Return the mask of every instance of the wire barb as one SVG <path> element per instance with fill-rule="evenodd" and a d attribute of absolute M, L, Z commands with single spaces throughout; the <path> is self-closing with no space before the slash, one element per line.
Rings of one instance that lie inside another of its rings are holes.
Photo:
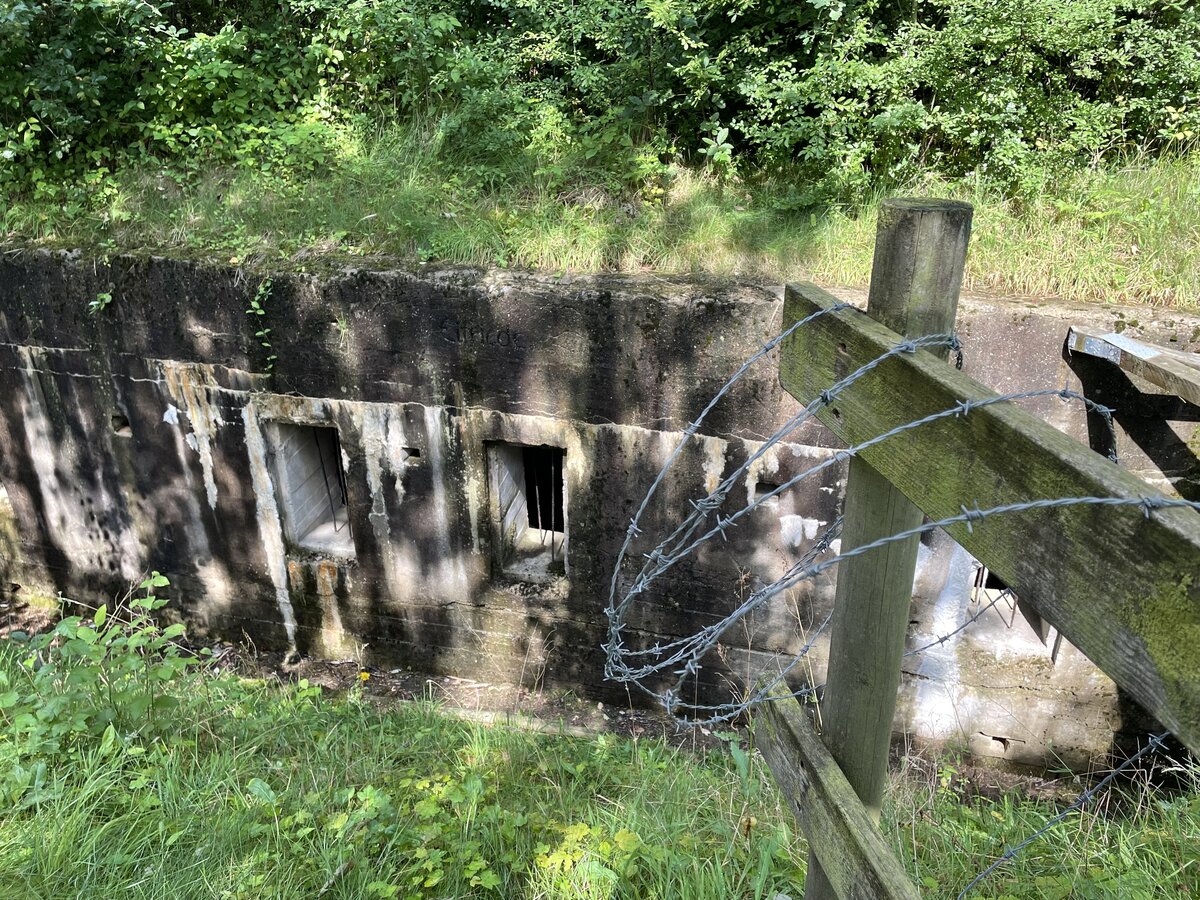
<path fill-rule="evenodd" d="M 747 592 L 744 584 L 729 612 L 692 634 L 639 647 L 626 642 L 625 630 L 634 603 L 661 577 L 717 537 L 729 542 L 728 532 L 767 501 L 846 464 L 861 453 L 915 429 L 944 420 L 961 420 L 994 406 L 1054 396 L 1067 403 L 1079 403 L 1087 413 L 1098 415 L 1108 428 L 1113 462 L 1118 462 L 1112 409 L 1094 402 L 1067 387 L 1021 391 L 979 399 L 965 399 L 825 456 L 782 484 L 752 498 L 741 509 L 727 511 L 727 500 L 756 470 L 765 456 L 890 358 L 922 349 L 949 348 L 961 370 L 963 359 L 962 343 L 950 333 L 903 340 L 832 384 L 813 393 L 811 401 L 754 450 L 707 495 L 690 500 L 688 513 L 652 548 L 640 525 L 662 484 L 690 442 L 696 439 L 707 415 L 749 369 L 798 330 L 850 305 L 840 303 L 804 318 L 767 343 L 735 372 L 681 436 L 630 522 L 611 579 L 606 614 L 609 632 L 603 645 L 605 678 L 632 686 L 655 699 L 683 728 L 732 722 L 756 705 L 776 699 L 773 690 L 798 671 L 815 644 L 824 639 L 832 618 L 832 609 L 804 635 L 804 643 L 789 657 L 780 657 L 778 673 L 726 702 L 701 702 L 697 691 L 683 690 L 688 681 L 696 678 L 708 653 L 720 653 L 724 636 L 748 616 L 847 560 L 878 548 L 958 525 L 973 535 L 976 524 L 996 516 L 1085 505 L 1140 507 L 1148 519 L 1154 511 L 1170 508 L 1200 509 L 1200 502 L 1158 496 L 1084 497 L 1046 497 L 981 509 L 978 500 L 960 503 L 958 513 L 848 549 L 840 548 L 842 521 L 840 515 L 818 534 L 809 536 L 808 546 L 776 581 Z M 962 890 L 960 898 L 991 873 L 1092 797 L 1119 772 L 1166 739 L 1165 732 L 1030 838 L 1010 849 Z M 905 653 L 911 655 L 945 646 L 1003 600 L 1014 598 L 1007 589 L 969 617 L 964 614 L 956 627 Z M 786 695 L 806 702 L 819 696 L 823 685 L 804 685 Z M 641 559 L 637 573 L 628 572 Z"/>

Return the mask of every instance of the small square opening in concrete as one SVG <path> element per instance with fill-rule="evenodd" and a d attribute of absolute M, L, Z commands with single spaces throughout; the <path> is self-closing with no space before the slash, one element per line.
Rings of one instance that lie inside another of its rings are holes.
<path fill-rule="evenodd" d="M 277 494 L 282 514 L 285 534 L 289 542 L 300 548 L 342 557 L 355 557 L 355 550 L 349 521 L 345 475 L 342 464 L 337 428 L 275 422 L 274 427 L 274 461 L 277 478 Z"/>
<path fill-rule="evenodd" d="M 494 443 L 487 446 L 491 499 L 498 540 L 497 563 L 506 574 L 527 580 L 542 580 L 566 574 L 567 523 L 564 478 L 565 449 L 556 447 Z"/>
<path fill-rule="evenodd" d="M 780 484 L 776 482 L 762 481 L 756 481 L 753 501 L 757 501 L 780 489 Z M 761 501 L 763 506 L 772 509 L 778 509 L 780 504 L 780 493 Z"/>

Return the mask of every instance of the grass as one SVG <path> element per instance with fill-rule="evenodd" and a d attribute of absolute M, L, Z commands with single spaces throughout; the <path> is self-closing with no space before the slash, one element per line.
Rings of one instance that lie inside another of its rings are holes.
<path fill-rule="evenodd" d="M 641 196 L 624 196 L 601 189 L 602 173 L 581 169 L 569 178 L 575 189 L 549 186 L 538 159 L 522 161 L 488 187 L 468 179 L 440 153 L 436 127 L 391 127 L 368 132 L 348 131 L 321 171 L 306 178 L 252 167 L 197 167 L 185 178 L 165 171 L 126 170 L 84 204 L 0 198 L 0 213 L 9 242 L 213 256 L 223 260 L 290 260 L 297 266 L 314 257 L 382 254 L 412 261 L 529 267 L 554 272 L 616 271 L 731 275 L 777 282 L 801 277 L 844 286 L 864 286 L 869 277 L 878 197 L 855 209 L 832 208 L 816 213 L 790 213 L 780 199 L 789 193 L 786 178 L 722 181 L 705 169 L 677 167 Z M 1009 198 L 982 179 L 948 182 L 931 177 L 891 193 L 957 197 L 974 203 L 977 216 L 965 287 L 974 290 L 1095 302 L 1140 302 L 1194 309 L 1200 302 L 1200 156 L 1145 158 L 1057 177 L 1028 199 Z"/>
<path fill-rule="evenodd" d="M 656 741 L 601 736 L 590 740 L 485 727 L 445 715 L 429 703 L 378 710 L 356 692 L 333 698 L 304 683 L 284 687 L 192 669 L 167 685 L 171 712 L 129 730 L 77 730 L 68 742 L 46 741 L 56 722 L 72 723 L 83 706 L 104 707 L 101 682 L 36 680 L 21 663 L 21 645 L 5 640 L 0 649 L 0 707 L 5 729 L 0 740 L 0 898 L 547 898 L 799 898 L 807 854 L 759 758 L 729 734 L 724 750 L 697 754 Z M 1056 829 L 980 887 L 975 897 L 1182 897 L 1200 891 L 1200 773 L 1180 766 L 1187 789 L 1170 793 L 1137 783 Z M 909 759 L 895 775 L 885 811 L 884 832 L 927 898 L 953 897 L 972 876 L 1054 813 L 1054 805 L 1009 795 L 993 801 L 970 797 L 953 765 Z M 13 720 L 13 711 L 31 699 L 41 724 Z M 105 666 L 120 666 L 122 650 Z"/>
<path fill-rule="evenodd" d="M 200 676 L 181 687 L 187 703 L 154 741 L 130 735 L 84 742 L 52 759 L 21 791 L 12 789 L 36 763 L 0 744 L 0 776 L 9 796 L 0 817 L 0 897 L 210 898 L 515 897 L 769 897 L 768 888 L 796 893 L 803 858 L 760 771 L 723 754 L 702 760 L 660 743 L 547 736 L 480 726 L 447 717 L 425 703 L 380 713 L 357 695 L 329 701 L 310 686 L 278 690 L 258 682 Z"/>
<path fill-rule="evenodd" d="M 1200 770 L 1192 763 L 1175 766 L 1175 773 L 1183 775 L 1182 788 L 1172 793 L 1153 787 L 1146 772 L 1103 795 L 1084 811 L 1072 814 L 975 888 L 969 897 L 1056 900 L 1067 898 L 1160 898 L 1194 896 L 1200 889 Z M 973 795 L 950 759 L 933 764 L 919 758 L 906 758 L 893 775 L 885 801 L 884 831 L 926 898 L 954 898 L 973 878 L 1010 848 L 1039 830 L 1062 808 L 1060 804 L 1028 798 L 1014 791 L 989 800 Z M 1078 792 L 1087 786 L 1074 779 L 1070 784 Z"/>

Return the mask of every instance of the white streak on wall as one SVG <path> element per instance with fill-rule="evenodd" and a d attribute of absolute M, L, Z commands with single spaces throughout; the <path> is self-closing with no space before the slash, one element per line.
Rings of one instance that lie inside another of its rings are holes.
<path fill-rule="evenodd" d="M 209 506 L 215 511 L 217 503 L 217 487 L 215 482 L 212 449 L 212 441 L 218 428 L 224 424 L 219 408 L 212 400 L 217 385 L 210 365 L 169 362 L 162 362 L 161 367 L 162 377 L 173 400 L 185 411 L 193 432 L 187 436 L 188 444 L 199 454 Z M 168 420 L 164 414 L 164 421 L 177 421 L 177 415 Z M 168 409 L 168 414 L 176 408 L 173 404 Z"/>
<path fill-rule="evenodd" d="M 479 519 L 482 505 L 485 501 L 484 484 L 477 478 L 467 478 L 465 488 L 472 541 L 472 549 L 477 554 L 482 554 L 482 550 Z"/>
<path fill-rule="evenodd" d="M 777 456 L 777 448 L 770 448 L 757 460 L 748 467 L 744 480 L 747 496 L 753 500 L 758 500 L 758 483 L 763 480 L 772 479 L 779 469 L 779 464 Z M 756 442 L 746 442 L 746 451 L 750 453 L 758 452 L 762 445 Z"/>
<path fill-rule="evenodd" d="M 448 582 L 456 579 L 465 591 L 468 580 L 464 563 L 459 554 L 452 554 L 449 540 L 450 526 L 447 505 L 443 445 L 446 435 L 442 422 L 443 408 L 428 406 L 424 408 L 427 448 L 432 477 L 434 528 L 437 538 L 443 581 Z"/>
<path fill-rule="evenodd" d="M 404 429 L 404 420 L 401 406 L 384 406 L 385 414 L 385 442 L 384 446 L 389 467 L 395 476 L 396 504 L 403 501 L 404 489 L 403 479 L 408 461 L 407 449 L 408 444 Z"/>
<path fill-rule="evenodd" d="M 970 731 L 975 701 L 962 695 L 957 649 L 961 634 L 954 639 L 934 645 L 921 654 L 918 671 L 922 678 L 916 682 L 915 717 L 919 718 L 921 735 L 939 739 L 947 739 Z M 930 635 L 913 635 L 922 643 L 953 632 L 967 619 L 974 567 L 973 559 L 960 545 L 954 544 L 946 581 L 935 602 L 933 614 L 928 626 Z"/>
<path fill-rule="evenodd" d="M 123 525 L 117 517 L 108 517 L 104 526 L 99 524 L 98 517 L 123 508 L 122 499 L 107 492 L 102 476 L 94 479 L 95 494 L 84 495 L 82 486 L 73 476 L 73 469 L 78 463 L 78 452 L 70 435 L 60 441 L 55 437 L 50 410 L 52 406 L 45 396 L 39 374 L 50 369 L 47 356 L 55 351 L 21 346 L 17 350 L 21 358 L 21 379 L 24 390 L 21 419 L 29 455 L 37 478 L 41 501 L 49 532 L 55 536 L 60 550 L 79 568 L 100 567 L 116 554 L 122 579 L 132 582 L 141 576 L 140 549 L 132 529 Z M 81 409 L 63 412 L 70 419 L 79 423 L 88 422 L 88 415 Z M 112 529 L 107 540 L 101 534 L 101 527 Z M 65 403 L 66 398 L 57 395 L 58 402 Z"/>
<path fill-rule="evenodd" d="M 704 455 L 703 468 L 705 479 L 705 490 L 711 494 L 719 485 L 725 470 L 726 460 L 725 455 L 727 442 L 716 437 L 699 436 L 698 439 L 702 441 Z"/>
<path fill-rule="evenodd" d="M 242 415 L 245 426 L 245 440 L 249 458 L 249 465 L 256 504 L 259 529 L 270 577 L 275 588 L 276 599 L 291 648 L 295 649 L 296 622 L 289 594 L 287 564 L 281 523 L 273 484 L 267 464 L 266 444 L 252 400 L 243 408 Z"/>
<path fill-rule="evenodd" d="M 393 547 L 389 507 L 398 508 L 404 497 L 404 480 L 406 464 L 406 441 L 401 407 L 382 404 L 362 404 L 351 406 L 351 412 L 357 417 L 366 467 L 367 482 L 371 498 L 371 509 L 368 515 L 374 532 L 387 559 L 389 575 L 393 569 Z M 390 473 L 394 478 L 394 498 L 386 495 L 385 476 Z"/>
<path fill-rule="evenodd" d="M 805 541 L 810 542 L 816 539 L 818 532 L 827 522 L 813 518 L 809 518 L 798 515 L 781 515 L 780 519 L 781 539 L 785 547 L 793 549 L 799 548 Z"/>
<path fill-rule="evenodd" d="M 391 509 L 399 509 L 405 494 L 404 480 L 408 463 L 406 449 L 409 445 L 405 432 L 403 408 L 398 405 L 372 404 L 362 407 L 360 428 L 366 461 L 368 485 L 373 499 L 369 516 L 383 556 L 384 574 L 391 598 L 399 603 L 412 596 L 418 589 L 421 567 L 404 536 L 393 536 L 391 529 Z M 385 477 L 389 472 L 394 478 L 394 496 L 389 497 L 385 490 Z"/>
<path fill-rule="evenodd" d="M 390 546 L 390 525 L 384 493 L 384 464 L 387 457 L 387 421 L 390 412 L 386 407 L 372 404 L 361 407 L 359 426 L 366 467 L 367 480 L 371 498 L 371 509 L 368 515 L 377 539 L 385 549 Z M 403 490 L 397 479 L 398 490 Z"/>

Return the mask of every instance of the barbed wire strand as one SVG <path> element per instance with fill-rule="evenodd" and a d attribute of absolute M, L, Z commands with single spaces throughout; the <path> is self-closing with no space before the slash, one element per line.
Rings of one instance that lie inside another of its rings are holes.
<path fill-rule="evenodd" d="M 946 346 L 961 351 L 959 343 L 953 335 L 936 335 L 900 342 L 820 394 L 791 419 L 704 499 L 691 502 L 694 509 L 665 540 L 646 556 L 647 562 L 624 597 L 617 601 L 621 567 L 635 535 L 642 533 L 639 523 L 657 489 L 708 413 L 750 367 L 803 325 L 846 306 L 842 304 L 819 311 L 799 321 L 752 356 L 724 386 L 685 432 L 659 473 L 631 521 L 611 579 L 607 612 L 610 628 L 606 648 L 606 677 L 628 681 L 633 673 L 621 671 L 621 666 L 612 664 L 627 652 L 621 639 L 621 624 L 630 605 L 655 579 L 717 534 L 721 534 L 773 497 L 817 473 L 842 462 L 859 451 L 908 430 L 948 417 L 966 415 L 973 409 L 1008 401 L 1056 395 L 1065 401 L 1080 400 L 1091 411 L 1099 413 L 1112 429 L 1112 410 L 1067 389 L 1046 389 L 964 401 L 950 408 L 896 428 L 837 454 L 768 492 L 725 519 L 719 517 L 716 526 L 690 544 L 682 545 L 710 515 L 720 508 L 731 489 L 765 453 L 824 406 L 830 405 L 843 390 L 893 356 L 925 347 Z M 725 626 L 742 616 L 735 612 Z"/>
<path fill-rule="evenodd" d="M 1042 827 L 1020 843 L 1006 849 L 1000 857 L 973 878 L 958 894 L 956 900 L 961 900 L 977 886 L 1005 863 L 1013 859 L 1073 813 L 1079 810 L 1093 799 L 1123 772 L 1148 754 L 1160 748 L 1170 735 L 1170 731 L 1165 731 L 1152 737 L 1146 745 L 1115 768 L 1102 780 L 1082 793 L 1074 802 L 1052 818 Z"/>
<path fill-rule="evenodd" d="M 965 630 L 1003 600 L 1008 599 L 1015 599 L 1015 595 L 1011 589 L 1005 588 L 986 605 L 982 607 L 955 629 L 922 646 L 905 651 L 904 656 L 912 656 L 941 645 Z"/>
<path fill-rule="evenodd" d="M 897 427 L 843 451 L 806 470 L 725 518 L 717 517 L 717 525 L 687 545 L 683 543 L 719 508 L 731 489 L 770 448 L 852 384 L 890 357 L 925 347 L 959 347 L 953 335 L 936 335 L 900 342 L 821 393 L 792 418 L 702 501 L 692 501 L 693 510 L 675 530 L 646 556 L 647 560 L 625 596 L 616 601 L 621 565 L 653 493 L 680 454 L 690 435 L 686 435 L 675 447 L 633 519 L 614 570 L 607 613 L 610 625 L 606 651 L 606 678 L 633 684 L 657 672 L 662 672 L 686 660 L 683 669 L 676 672 L 681 681 L 697 672 L 700 656 L 712 649 L 721 636 L 745 615 L 779 593 L 837 562 L 812 567 L 813 551 L 805 555 L 779 581 L 754 594 L 723 619 L 686 638 L 637 651 L 624 647 L 621 630 L 630 605 L 654 580 L 718 534 L 722 534 L 767 501 L 812 476 L 888 438 L 941 419 L 967 415 L 971 410 L 1004 402 L 1054 395 L 1068 402 L 1076 399 L 1111 423 L 1111 410 L 1066 389 L 1045 389 L 963 401 L 951 407 Z M 741 368 L 691 426 L 694 431 L 730 386 L 748 370 L 751 363 L 761 358 L 800 326 L 832 311 L 832 307 L 807 317 L 769 343 Z M 630 667 L 623 662 L 627 656 L 659 656 L 658 663 Z M 656 696 L 670 709 L 676 709 L 677 692 L 669 690 Z M 827 549 L 833 538 L 828 532 L 814 546 L 815 552 Z M 992 513 L 976 510 L 967 515 L 967 524 Z"/>
<path fill-rule="evenodd" d="M 631 608 L 658 578 L 719 535 L 723 538 L 764 504 L 813 477 L 899 435 L 942 420 L 967 417 L 972 411 L 994 405 L 1055 396 L 1066 402 L 1078 402 L 1105 422 L 1111 438 L 1109 459 L 1119 464 L 1113 410 L 1067 388 L 1028 390 L 959 401 L 950 407 L 900 425 L 839 451 L 753 499 L 736 511 L 720 515 L 733 489 L 765 455 L 823 409 L 831 406 L 847 389 L 893 357 L 923 349 L 947 348 L 956 354 L 961 369 L 963 347 L 952 333 L 903 340 L 817 394 L 702 499 L 690 501 L 691 511 L 649 552 L 625 592 L 621 593 L 622 571 L 654 496 L 711 411 L 751 368 L 804 326 L 849 307 L 843 303 L 816 311 L 766 343 L 733 374 L 680 437 L 632 518 L 613 570 L 606 609 L 605 678 L 634 686 L 652 696 L 683 726 L 713 725 L 733 720 L 758 704 L 788 696 L 804 701 L 817 697 L 824 685 L 810 685 L 778 695 L 772 693 L 807 656 L 831 624 L 832 610 L 807 637 L 797 653 L 739 700 L 722 703 L 686 702 L 682 687 L 702 670 L 701 660 L 716 648 L 729 629 L 775 597 L 847 560 L 886 546 L 941 529 L 962 526 L 971 533 L 976 524 L 993 517 L 1087 505 L 1102 507 L 1140 506 L 1147 518 L 1161 510 L 1186 508 L 1200 511 L 1199 502 L 1153 495 L 1050 497 L 980 508 L 977 501 L 961 504 L 959 512 L 840 552 L 841 516 L 829 525 L 778 579 L 745 595 L 725 616 L 692 634 L 642 648 L 626 647 L 624 633 Z M 1164 732 L 1023 842 L 1011 848 L 967 885 L 957 897 L 962 900 L 976 885 L 1102 791 L 1120 773 L 1162 743 L 1170 733 Z M 944 645 L 1013 593 L 1005 589 L 951 631 L 905 653 L 908 657 Z M 711 518 L 715 524 L 701 532 Z"/>

